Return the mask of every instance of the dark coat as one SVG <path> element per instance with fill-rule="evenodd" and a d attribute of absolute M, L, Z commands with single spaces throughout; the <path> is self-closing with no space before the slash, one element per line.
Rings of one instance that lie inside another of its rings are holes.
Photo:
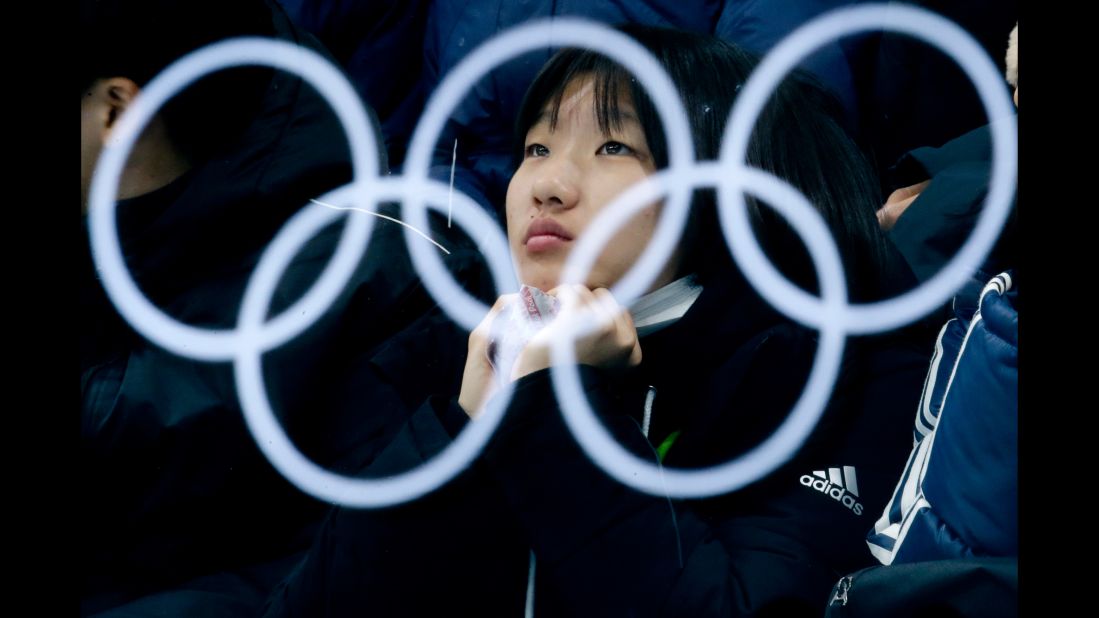
<path fill-rule="evenodd" d="M 82 612 L 93 612 L 218 573 L 241 572 L 224 598 L 237 602 L 254 592 L 261 601 L 285 571 L 255 573 L 252 564 L 274 564 L 305 547 L 326 506 L 292 486 L 265 459 L 244 424 L 230 363 L 207 363 L 181 358 L 156 347 L 133 331 L 109 301 L 93 267 L 86 233 L 81 266 L 81 436 L 79 478 L 82 513 L 79 522 Z M 118 204 L 118 230 L 127 263 L 140 288 L 154 304 L 176 319 L 200 328 L 234 328 L 245 287 L 262 253 L 286 220 L 314 198 L 351 180 L 347 139 L 330 107 L 295 74 L 274 73 L 255 118 L 238 141 L 162 189 Z M 293 341 L 263 356 L 269 397 L 288 432 L 305 454 L 323 465 L 338 465 L 346 436 L 338 431 L 342 411 L 353 406 L 337 396 L 340 370 L 427 311 L 432 305 L 407 257 L 401 226 L 378 220 L 368 252 L 342 297 L 316 324 Z M 272 305 L 272 316 L 286 308 L 314 283 L 343 227 L 334 223 L 301 251 L 279 283 Z M 312 36 L 298 29 L 272 4 L 276 36 L 327 54 Z M 460 240 L 440 238 L 452 251 L 446 262 L 460 272 L 472 254 Z M 212 609 L 175 601 L 164 606 L 209 616 Z"/>
<path fill-rule="evenodd" d="M 910 423 L 927 367 L 927 355 L 896 336 L 849 340 L 841 375 L 826 411 L 808 440 L 788 463 L 739 492 L 707 499 L 671 500 L 635 491 L 610 478 L 583 453 L 563 423 L 547 369 L 520 378 L 506 416 L 483 453 L 455 479 L 424 498 L 402 506 L 373 510 L 333 509 L 306 558 L 268 601 L 267 616 L 386 615 L 519 615 L 523 607 L 530 550 L 536 557 L 535 615 L 642 615 L 723 616 L 798 611 L 820 616 L 833 583 L 843 574 L 873 562 L 863 540 L 874 516 L 889 498 L 911 442 Z M 779 317 L 742 284 L 725 282 L 709 285 L 680 322 L 642 339 L 643 361 L 636 369 L 615 374 L 582 365 L 584 388 L 607 428 L 626 449 L 653 461 L 656 447 L 679 431 L 662 463 L 669 467 L 694 467 L 724 462 L 761 442 L 789 412 L 805 384 L 816 347 L 816 334 Z M 467 423 L 457 402 L 468 335 L 439 316 L 429 316 L 393 340 L 364 367 L 358 383 L 366 402 L 404 409 L 409 416 L 383 451 L 363 452 L 364 475 L 381 476 L 409 470 L 439 453 Z M 823 491 L 812 486 L 818 473 L 830 477 L 851 466 L 853 477 Z M 648 388 L 656 388 L 648 439 L 639 429 Z"/>

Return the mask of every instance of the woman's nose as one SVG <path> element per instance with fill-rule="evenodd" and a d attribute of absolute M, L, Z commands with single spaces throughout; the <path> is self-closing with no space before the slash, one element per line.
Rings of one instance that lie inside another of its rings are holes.
<path fill-rule="evenodd" d="M 572 208 L 577 204 L 580 195 L 577 171 L 572 163 L 566 160 L 560 159 L 556 161 L 546 160 L 538 171 L 538 175 L 533 184 L 532 191 L 534 203 L 541 208 Z"/>

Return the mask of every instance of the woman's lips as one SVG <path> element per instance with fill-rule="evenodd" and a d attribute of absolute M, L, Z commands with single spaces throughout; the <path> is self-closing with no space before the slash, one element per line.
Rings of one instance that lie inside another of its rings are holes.
<path fill-rule="evenodd" d="M 538 235 L 530 237 L 525 245 L 528 251 L 532 253 L 538 253 L 550 251 L 562 247 L 571 241 L 558 236 L 548 235 Z"/>
<path fill-rule="evenodd" d="M 573 237 L 565 228 L 552 219 L 543 218 L 534 220 L 528 229 L 524 242 L 528 251 L 534 253 L 549 251 L 559 248 L 572 241 Z"/>

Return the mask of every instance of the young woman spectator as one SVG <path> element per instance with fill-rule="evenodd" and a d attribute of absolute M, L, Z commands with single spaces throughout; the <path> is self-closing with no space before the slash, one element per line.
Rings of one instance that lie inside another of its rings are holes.
<path fill-rule="evenodd" d="M 495 314 L 515 299 L 503 298 L 479 329 L 468 335 L 441 314 L 430 315 L 391 341 L 360 373 L 364 415 L 380 411 L 405 420 L 361 452 L 361 475 L 373 477 L 402 473 L 434 457 L 477 415 L 499 379 L 514 380 L 514 394 L 500 426 L 475 463 L 442 488 L 405 506 L 374 510 L 334 509 L 306 557 L 268 602 L 268 615 L 520 615 L 526 602 L 539 616 L 705 616 L 821 614 L 836 579 L 873 561 L 863 541 L 872 517 L 888 500 L 911 443 L 910 423 L 928 363 L 922 347 L 895 335 L 850 339 L 831 400 L 809 438 L 787 463 L 744 489 L 710 499 L 674 500 L 633 490 L 614 480 L 586 456 L 566 427 L 551 385 L 546 337 L 535 336 L 506 375 L 497 376 L 489 358 Z M 627 272 L 654 232 L 663 204 L 647 206 L 607 244 L 584 285 L 572 288 L 587 307 L 598 304 L 608 317 L 601 330 L 577 342 L 576 355 L 587 396 L 603 423 L 625 449 L 670 468 L 696 468 L 725 462 L 762 442 L 785 419 L 803 389 L 817 349 L 817 334 L 780 314 L 759 297 L 734 265 L 719 229 L 713 192 L 698 191 L 684 238 L 645 297 L 623 309 L 606 290 Z M 596 53 L 568 48 L 553 56 L 528 91 L 517 120 L 518 165 L 506 196 L 507 233 L 520 281 L 561 298 L 558 285 L 565 259 L 591 221 L 618 193 L 669 163 L 662 129 L 649 97 L 622 67 Z M 878 231 L 876 178 L 840 126 L 835 105 L 805 78 L 793 76 L 773 95 L 750 140 L 749 162 L 790 182 L 817 207 L 837 241 L 854 301 L 882 298 L 907 288 L 913 277 Z M 633 25 L 622 29 L 651 51 L 675 82 L 686 108 L 699 158 L 714 159 L 736 94 L 758 61 L 740 49 L 710 36 Z M 817 286 L 807 254 L 787 225 L 766 205 L 750 200 L 753 225 L 767 252 L 786 275 L 812 292 Z M 537 562 L 528 582 L 531 552 Z"/>

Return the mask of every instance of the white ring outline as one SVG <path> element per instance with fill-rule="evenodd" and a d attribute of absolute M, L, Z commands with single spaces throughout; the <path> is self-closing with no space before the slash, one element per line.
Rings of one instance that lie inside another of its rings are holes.
<path fill-rule="evenodd" d="M 553 46 L 572 45 L 603 53 L 632 72 L 647 92 L 657 94 L 652 99 L 658 114 L 669 129 L 665 130 L 670 169 L 687 169 L 695 159 L 689 124 L 677 91 L 670 78 L 650 52 L 630 37 L 594 22 L 572 18 L 535 20 L 499 33 L 476 48 L 448 73 L 427 102 L 424 113 L 413 134 L 404 167 L 409 190 L 402 205 L 404 218 L 414 227 L 427 230 L 426 200 L 416 192 L 417 185 L 428 179 L 432 148 L 442 131 L 451 112 L 473 86 L 493 69 L 521 54 Z M 471 297 L 447 275 L 439 257 L 428 248 L 408 241 L 414 264 L 434 297 L 457 302 L 457 308 L 444 307 L 450 317 L 469 331 L 475 328 L 490 307 Z M 664 214 L 676 231 L 685 225 L 690 193 L 675 194 Z M 644 287 L 642 277 L 635 276 L 622 283 L 634 286 L 639 296 Z M 645 255 L 633 270 L 638 271 L 656 260 Z M 517 285 L 504 291 L 515 292 Z"/>
<path fill-rule="evenodd" d="M 773 471 L 790 459 L 811 433 L 830 400 L 847 334 L 871 333 L 906 324 L 938 306 L 966 280 L 966 258 L 974 269 L 990 248 L 1008 214 L 1013 176 L 1013 160 L 1006 163 L 1010 169 L 1006 176 L 1001 151 L 1011 143 L 1015 127 L 992 122 L 995 149 L 992 185 L 977 227 L 958 256 L 932 280 L 903 295 L 861 307 L 849 304 L 838 250 L 821 217 L 801 194 L 772 174 L 747 167 L 744 161 L 752 129 L 771 93 L 788 71 L 813 49 L 840 36 L 876 27 L 892 27 L 923 39 L 921 28 L 943 28 L 927 38 L 952 53 L 960 49 L 973 53 L 978 61 L 964 58 L 959 62 L 969 76 L 979 79 L 978 90 L 992 119 L 997 111 L 1010 113 L 993 64 L 967 33 L 949 21 L 920 9 L 866 5 L 836 10 L 812 20 L 783 39 L 754 70 L 732 110 L 717 165 L 733 167 L 725 174 L 713 173 L 711 182 L 719 187 L 718 203 L 723 232 L 736 262 L 755 289 L 780 312 L 820 332 L 820 342 L 808 381 L 792 411 L 772 435 L 748 452 L 723 464 L 695 470 L 673 470 L 650 463 L 621 448 L 600 424 L 582 391 L 572 343 L 592 326 L 581 320 L 570 327 L 571 335 L 553 339 L 551 375 L 567 426 L 590 459 L 619 482 L 650 494 L 684 498 L 708 497 L 739 489 Z M 822 286 L 820 301 L 793 285 L 767 260 L 752 231 L 743 192 L 750 190 L 768 200 L 793 226 L 806 245 Z M 591 224 L 593 243 L 581 242 L 568 257 L 563 283 L 583 282 L 598 251 L 633 212 L 645 204 L 637 196 L 652 192 L 652 183 L 641 182 L 647 186 L 622 194 L 634 199 L 632 210 L 627 199 L 615 199 Z M 884 318 L 900 304 L 920 302 L 923 309 L 913 316 L 910 308 L 891 324 Z M 957 271 L 962 275 L 943 299 L 932 296 L 937 289 L 948 286 Z M 685 179 L 675 176 L 662 179 L 663 187 Z"/>
<path fill-rule="evenodd" d="M 92 256 L 100 267 L 108 294 L 123 316 L 151 341 L 176 354 L 198 360 L 217 361 L 233 359 L 236 384 L 246 424 L 262 452 L 291 483 L 314 497 L 355 507 L 382 507 L 417 498 L 448 481 L 475 457 L 501 419 L 511 395 L 510 385 L 493 398 L 479 421 L 466 430 L 436 458 L 413 471 L 385 480 L 356 479 L 331 473 L 307 459 L 293 445 L 271 410 L 262 381 L 262 353 L 278 346 L 310 326 L 340 294 L 366 249 L 374 219 L 356 211 L 338 211 L 310 204 L 288 219 L 264 253 L 248 281 L 236 331 L 210 331 L 179 323 L 152 305 L 140 292 L 125 266 L 114 222 L 115 196 L 125 159 L 144 126 L 170 97 L 205 74 L 223 68 L 255 64 L 271 66 L 304 76 L 333 107 L 349 136 L 355 181 L 325 195 L 323 201 L 334 203 L 376 203 L 389 196 L 401 197 L 407 181 L 377 175 L 377 155 L 369 125 L 357 94 L 336 68 L 310 49 L 261 38 L 241 38 L 216 43 L 180 58 L 152 80 L 122 117 L 110 143 L 105 146 L 93 178 L 90 205 Z M 265 325 L 263 321 L 277 282 L 300 248 L 319 230 L 343 215 L 349 219 L 334 255 L 308 293 Z M 462 194 L 454 213 L 458 225 L 471 225 L 473 230 L 498 228 L 484 210 Z M 436 199 L 441 187 L 425 183 L 417 191 Z M 491 266 L 501 264 L 499 251 L 489 257 Z M 498 281 L 502 280 L 499 267 L 492 272 Z"/>
<path fill-rule="evenodd" d="M 683 498 L 719 495 L 745 486 L 786 462 L 811 433 L 824 410 L 839 372 L 846 336 L 841 321 L 826 322 L 820 336 L 811 371 L 800 397 L 781 425 L 765 440 L 747 452 L 725 463 L 701 469 L 681 470 L 662 467 L 634 455 L 617 443 L 597 418 L 583 392 L 572 342 L 592 328 L 591 320 L 581 311 L 573 324 L 563 323 L 561 336 L 552 339 L 550 376 L 566 425 L 588 457 L 612 477 L 625 485 L 654 495 Z M 807 242 L 828 307 L 832 313 L 842 310 L 846 300 L 846 288 L 838 250 L 823 219 L 801 193 L 786 183 L 761 170 L 749 169 L 738 181 L 744 188 L 768 197 Z M 602 247 L 634 212 L 650 202 L 635 196 L 652 197 L 653 187 L 662 185 L 664 170 L 650 176 L 645 188 L 639 184 L 622 194 L 596 217 L 567 260 L 562 280 L 565 284 L 582 282 Z M 718 162 L 697 168 L 690 181 L 714 184 L 722 182 L 724 171 Z M 561 298 L 567 303 L 569 296 L 566 292 Z"/>
<path fill-rule="evenodd" d="M 116 197 L 123 167 L 134 143 L 147 123 L 161 106 L 190 83 L 211 72 L 242 65 L 266 65 L 301 75 L 331 104 L 342 125 L 347 128 L 354 178 L 366 178 L 360 186 L 369 186 L 370 179 L 377 177 L 378 161 L 376 143 L 364 110 L 355 91 L 334 66 L 315 52 L 285 42 L 253 37 L 245 37 L 212 44 L 189 54 L 174 62 L 147 84 L 119 120 L 101 154 L 92 178 L 89 200 L 90 239 L 93 257 L 108 295 L 126 321 L 145 337 L 162 348 L 184 357 L 214 362 L 232 359 L 239 344 L 239 333 L 222 329 L 203 329 L 178 322 L 153 305 L 141 292 L 126 267 L 115 225 Z M 274 319 L 280 332 L 293 335 L 305 330 L 318 313 L 301 309 L 314 309 L 322 299 L 334 300 L 352 273 L 358 259 L 352 252 L 364 249 L 372 227 L 372 219 L 350 218 L 333 259 L 318 282 L 293 306 Z M 333 221 L 339 213 L 331 212 L 324 215 Z"/>
<path fill-rule="evenodd" d="M 993 150 L 993 162 L 989 191 L 972 234 L 951 261 L 931 279 L 902 295 L 872 303 L 854 304 L 841 316 L 850 334 L 872 334 L 910 323 L 937 308 L 958 290 L 986 257 L 1009 215 L 1017 169 L 1017 138 L 1014 124 L 993 121 L 1013 115 L 1013 108 L 995 65 L 973 37 L 951 21 L 926 10 L 900 5 L 862 5 L 828 12 L 804 24 L 779 42 L 764 58 L 746 82 L 731 113 L 722 142 L 721 160 L 731 167 L 727 178 L 735 178 L 743 167 L 751 131 L 771 93 L 791 69 L 816 48 L 847 35 L 879 28 L 903 33 L 933 45 L 955 59 L 974 84 L 990 122 Z M 820 329 L 822 320 L 816 298 L 789 283 L 769 263 L 762 270 L 745 269 L 745 275 L 759 293 L 781 312 L 805 325 Z M 757 261 L 761 251 L 755 238 L 740 229 L 749 223 L 742 195 L 728 180 L 721 187 L 719 199 L 722 227 L 737 263 L 743 260 Z"/>
<path fill-rule="evenodd" d="M 274 271 L 274 266 L 264 268 L 263 260 L 248 285 L 247 297 L 250 299 L 248 313 L 242 309 L 241 320 L 237 331 L 214 331 L 183 325 L 169 318 L 150 304 L 137 288 L 127 272 L 118 245 L 117 233 L 113 225 L 115 202 L 112 193 L 116 191 L 123 163 L 136 137 L 152 115 L 150 110 L 157 108 L 173 94 L 169 92 L 174 80 L 177 90 L 199 77 L 204 69 L 206 72 L 243 64 L 264 64 L 295 72 L 307 79 L 320 80 L 321 78 L 311 77 L 301 68 L 314 63 L 310 51 L 268 40 L 239 40 L 215 44 L 178 61 L 168 68 L 143 91 L 144 96 L 136 100 L 131 113 L 124 115 L 120 122 L 112 142 L 105 147 L 91 186 L 91 227 L 93 254 L 103 274 L 104 284 L 112 301 L 119 309 L 121 314 L 143 334 L 156 344 L 183 356 L 199 360 L 225 360 L 228 355 L 234 358 L 238 375 L 238 386 L 242 380 L 249 381 L 251 378 L 241 376 L 258 376 L 262 350 L 279 345 L 310 325 L 307 319 L 291 319 L 300 312 L 285 311 L 270 322 L 279 327 L 269 331 L 275 334 L 264 337 L 258 324 L 262 317 L 255 317 L 262 313 L 257 307 L 258 299 L 272 294 L 274 283 L 269 274 Z M 1016 170 L 1015 155 L 1016 145 L 1010 138 L 1015 135 L 1014 127 L 1004 123 L 992 123 L 993 128 L 994 162 L 989 198 L 986 199 L 985 208 L 971 237 L 947 267 L 924 286 L 895 299 L 865 306 L 844 305 L 852 308 L 853 313 L 865 308 L 864 315 L 861 316 L 865 321 L 860 328 L 853 318 L 838 324 L 828 320 L 829 323 L 821 325 L 821 346 L 817 349 L 817 361 L 827 349 L 841 356 L 844 336 L 831 332 L 845 327 L 851 327 L 846 332 L 855 333 L 875 332 L 908 322 L 927 312 L 909 309 L 901 316 L 910 318 L 906 321 L 888 325 L 888 321 L 880 318 L 879 315 L 885 315 L 885 309 L 889 307 L 888 303 L 910 300 L 909 297 L 934 299 L 933 293 L 945 288 L 946 292 L 942 299 L 948 298 L 957 289 L 957 285 L 951 287 L 950 277 L 958 278 L 955 272 L 963 272 L 967 261 L 972 261 L 975 265 L 995 240 L 995 235 L 1006 217 L 1012 191 L 1011 182 Z M 755 90 L 762 90 L 763 87 L 756 84 L 763 82 L 764 67 L 781 67 L 785 63 L 792 67 L 801 56 L 815 48 L 796 39 L 796 34 L 808 38 L 807 32 L 819 37 L 821 32 L 831 32 L 833 30 L 857 31 L 868 28 L 853 28 L 862 24 L 853 18 L 858 17 L 864 20 L 878 19 L 871 26 L 881 26 L 884 20 L 887 26 L 921 37 L 922 33 L 911 22 L 903 22 L 903 19 L 909 20 L 929 19 L 940 22 L 934 25 L 948 30 L 953 28 L 955 33 L 949 35 L 961 41 L 962 49 L 967 45 L 978 52 L 971 57 L 964 56 L 958 62 L 970 74 L 970 64 L 979 67 L 983 63 L 985 69 L 992 67 L 991 72 L 999 81 L 993 65 L 967 34 L 955 25 L 926 11 L 905 7 L 860 6 L 852 9 L 840 9 L 811 21 L 793 33 L 765 57 L 744 88 L 737 105 L 733 109 L 726 137 L 736 135 L 737 118 L 747 114 L 740 108 L 748 106 L 740 104 Z M 290 309 L 300 309 L 303 305 L 314 309 L 323 304 L 319 300 L 330 296 L 333 300 L 338 290 L 334 294 L 329 291 L 337 283 L 345 284 L 357 260 L 345 257 L 352 254 L 344 249 L 358 244 L 348 240 L 355 237 L 354 230 L 359 230 L 368 239 L 370 230 L 370 219 L 352 216 L 352 221 L 348 223 L 336 254 L 342 257 L 342 261 L 334 256 L 318 281 L 301 300 Z M 365 114 L 353 114 L 344 103 L 337 102 L 332 105 L 346 128 L 350 125 L 353 129 L 348 133 L 352 148 L 352 159 L 356 172 L 365 167 L 367 180 L 357 180 L 349 194 L 360 193 L 365 201 L 371 193 L 367 183 L 371 177 L 377 179 L 376 160 L 372 161 L 374 148 L 363 148 L 361 136 L 372 136 L 372 133 L 366 129 Z M 719 196 L 719 205 L 724 201 L 720 197 L 732 190 L 735 202 L 743 203 L 743 193 L 734 189 L 752 189 L 761 194 L 784 191 L 779 185 L 767 188 L 767 183 L 776 179 L 754 175 L 754 171 L 746 170 L 744 178 L 731 181 L 726 177 L 725 181 L 716 183 L 722 189 Z M 426 179 L 426 164 L 419 171 L 423 173 L 415 175 L 400 184 L 404 189 L 400 191 L 406 203 L 415 205 L 410 209 L 413 218 L 420 217 L 426 220 L 426 207 L 430 196 L 425 194 L 433 191 L 415 181 Z M 271 245 L 281 247 L 278 239 L 296 237 L 304 233 L 296 230 L 318 229 L 339 215 L 329 211 L 327 216 L 308 212 L 308 207 L 297 215 L 281 230 L 279 236 Z M 723 230 L 726 231 L 727 241 L 731 243 L 731 249 L 739 264 L 745 261 L 752 263 L 751 256 L 739 255 L 741 245 L 729 237 L 740 233 L 735 231 L 737 221 L 732 216 L 747 216 L 743 208 L 727 208 L 722 204 Z M 230 64 L 216 56 L 227 54 L 225 50 L 237 45 L 283 47 L 276 54 L 262 54 Z M 814 362 L 813 373 L 794 410 L 778 432 L 749 454 L 758 452 L 781 435 L 791 419 L 799 416 L 799 410 L 806 407 L 803 404 L 810 393 L 820 390 L 818 377 L 822 372 L 818 370 L 818 362 Z M 485 423 L 472 423 L 480 432 L 466 431 L 454 443 L 462 442 L 468 436 L 471 441 L 476 433 L 483 434 L 483 440 L 487 440 L 507 407 L 501 403 L 506 397 L 493 400 L 499 405 L 493 410 L 486 411 Z M 410 499 L 413 497 L 394 498 L 392 497 L 380 500 L 366 500 L 362 505 L 354 502 L 354 491 L 344 487 L 331 492 L 323 489 L 321 492 L 335 497 L 333 500 L 354 506 L 380 506 Z M 642 259 L 621 284 L 629 279 L 635 288 L 643 289 L 646 278 L 641 274 L 645 269 L 640 266 L 663 261 L 657 257 L 657 245 L 651 242 Z M 751 268 L 744 269 L 749 280 L 774 306 L 794 319 L 806 323 L 805 316 L 791 315 L 787 301 L 771 298 L 771 288 L 757 285 L 756 272 Z M 560 377 L 559 360 L 570 361 L 571 346 L 563 345 L 560 340 L 554 346 L 554 366 L 552 368 L 556 389 L 560 389 L 559 382 L 569 382 L 567 377 Z M 625 36 L 596 24 L 588 24 L 577 20 L 556 20 L 557 26 L 588 28 L 597 35 L 611 38 Z M 418 251 L 422 254 L 418 258 L 414 257 L 418 271 L 425 276 L 425 282 L 431 276 L 421 270 L 423 264 L 436 260 L 434 266 L 427 266 L 429 272 L 435 266 L 442 268 L 437 256 L 424 254 L 422 245 L 407 242 L 408 233 L 406 231 L 406 243 L 411 247 L 414 254 Z M 1001 95 L 999 98 L 989 95 L 979 75 L 976 80 L 979 92 L 987 109 L 1001 108 L 999 111 L 1011 111 Z M 540 23 L 509 30 L 491 39 L 475 51 L 480 52 L 491 44 L 512 35 L 515 39 L 524 28 L 534 29 L 548 24 Z M 264 398 L 263 402 L 256 401 L 255 393 L 246 396 L 244 392 L 241 393 L 243 408 L 268 407 L 266 411 L 272 420 L 274 419 Z M 664 479 L 658 485 L 646 490 L 659 495 L 669 494 L 666 481 L 680 471 L 663 470 Z M 675 211 L 679 216 L 675 237 L 682 232 L 682 223 L 686 220 L 686 204 L 666 209 L 666 212 Z M 634 59 L 624 60 L 616 57 L 616 50 L 594 49 L 617 59 L 629 68 L 632 68 L 640 80 L 642 75 L 638 74 L 649 69 L 640 70 L 629 66 Z M 334 475 L 334 479 L 318 479 L 319 481 L 340 483 L 373 483 Z M 675 161 L 674 146 L 679 134 L 673 129 L 670 134 L 666 128 L 670 149 L 670 160 Z M 331 67 L 323 59 L 309 71 L 316 71 L 316 75 L 333 72 Z M 551 31 L 549 37 L 550 41 L 569 44 L 569 37 L 558 30 L 556 34 Z M 449 448 L 433 462 L 450 462 L 448 465 L 457 459 Z M 447 477 L 419 493 L 426 493 L 457 473 L 458 467 L 452 471 L 444 470 L 441 476 Z M 353 88 L 337 73 L 338 79 L 332 80 L 333 83 L 343 82 L 336 90 L 344 90 L 354 95 Z M 340 201 L 349 186 L 330 193 L 326 201 Z M 571 42 L 572 45 L 592 49 L 591 43 L 594 40 L 602 43 L 605 40 L 598 38 Z M 202 59 L 207 67 L 188 71 L 188 66 L 183 66 L 184 60 L 193 60 L 197 66 Z M 427 134 L 421 135 L 427 115 L 421 121 L 414 136 L 425 142 Z M 829 310 L 827 313 L 838 312 L 844 314 L 835 301 L 823 303 Z M 682 198 L 685 201 L 692 186 L 673 194 L 673 201 Z M 286 54 L 294 58 L 300 65 L 290 67 L 279 54 Z M 686 165 L 675 164 L 664 170 L 687 173 Z M 332 100 L 318 81 L 313 82 L 320 94 L 332 103 Z M 650 96 L 659 110 L 663 94 L 658 93 Z M 405 476 L 412 478 L 418 472 L 425 472 L 432 464 L 426 464 L 415 472 L 406 473 Z M 685 485 L 688 493 L 672 492 L 674 496 L 711 495 L 691 493 L 690 487 Z M 812 229 L 816 223 L 806 223 L 804 225 L 796 219 L 792 221 L 797 228 L 807 226 Z M 728 140 L 723 143 L 723 163 L 727 150 L 733 148 Z M 659 229 L 664 233 L 657 237 L 674 236 L 666 231 L 670 226 L 665 225 Z M 435 102 L 441 90 L 435 94 L 429 103 L 429 111 L 433 103 L 437 107 L 442 105 Z M 693 161 L 693 153 L 688 143 L 686 161 Z M 992 217 L 998 206 L 1003 213 L 998 221 Z M 822 299 L 837 298 L 834 292 L 824 292 Z M 681 106 L 669 104 L 677 110 L 672 114 L 674 117 L 682 113 Z M 445 84 L 458 83 L 452 72 Z M 734 160 L 734 170 L 744 167 L 741 160 Z M 606 469 L 621 480 L 620 470 Z M 469 61 L 473 54 L 459 65 L 459 68 L 472 64 Z M 309 489 L 317 489 L 298 486 L 308 493 L 320 496 Z M 271 246 L 264 254 L 265 259 L 271 259 Z M 657 65 L 662 78 L 670 83 L 670 80 Z M 290 251 L 283 261 L 288 264 L 293 254 Z M 771 272 L 759 276 L 759 281 L 765 281 Z M 814 263 L 819 275 L 823 274 L 816 259 Z M 462 195 L 469 202 L 461 202 L 468 207 L 472 202 L 468 196 Z M 628 46 L 636 43 L 626 38 L 627 43 L 615 42 Z M 301 315 L 317 315 L 317 310 L 302 313 Z M 686 174 L 692 177 L 702 177 L 705 173 Z M 817 250 L 810 246 L 811 254 L 815 259 Z M 759 248 L 751 237 L 751 244 L 745 246 Z M 785 209 L 785 201 L 781 207 L 775 202 L 775 208 Z M 360 226 L 355 225 L 356 218 L 364 222 Z M 815 297 L 809 299 L 818 310 Z M 809 47 L 803 54 L 798 47 Z M 616 200 L 619 206 L 625 204 L 624 200 Z M 574 263 L 575 254 L 570 256 L 570 263 Z M 580 433 L 569 423 L 574 434 Z M 698 474 L 707 471 L 696 471 L 686 474 Z M 460 324 L 465 322 L 451 314 Z M 492 423 L 486 422 L 492 417 L 497 416 Z M 530 32 L 522 32 L 524 36 L 530 37 Z M 528 48 L 536 48 L 538 45 L 526 45 Z M 346 92 L 335 95 L 343 98 Z M 359 131 L 354 130 L 356 125 L 361 125 Z M 827 290 L 831 284 L 821 285 Z M 677 95 L 672 100 L 678 105 Z M 666 115 L 662 113 L 662 118 L 668 122 Z M 427 478 L 430 474 L 422 474 L 421 477 Z M 629 292 L 630 285 L 622 292 Z M 689 137 L 689 129 L 683 133 Z M 500 269 L 494 269 L 494 277 Z M 346 269 L 345 277 L 340 269 Z M 726 215 L 727 209 L 734 214 Z M 490 261 L 497 258 L 486 256 Z M 726 467 L 736 463 L 737 461 L 730 462 Z M 350 269 L 343 265 L 350 263 Z M 822 284 L 828 278 L 822 277 Z M 641 47 L 642 52 L 647 55 L 647 52 Z M 144 104 L 148 107 L 144 109 L 140 106 Z M 365 250 L 365 240 L 361 246 Z M 258 276 L 262 271 L 266 276 Z M 584 443 L 581 435 L 576 435 Z M 796 205 L 789 208 L 802 208 Z M 625 211 L 625 208 L 619 208 L 618 211 Z M 300 465 L 301 462 L 294 462 L 294 465 Z M 779 69 L 770 69 L 777 73 Z M 357 172 L 355 178 L 361 178 Z M 273 265 L 279 260 L 273 259 Z M 941 301 L 932 304 L 932 308 Z M 740 459 L 749 459 L 748 455 Z M 483 56 L 490 56 L 488 51 Z M 662 224 L 666 217 L 661 217 Z M 928 290 L 926 293 L 923 289 L 925 286 Z M 746 136 L 743 138 L 746 147 Z M 605 214 L 609 215 L 610 207 Z M 631 294 L 623 294 L 624 298 Z M 441 116 L 443 122 L 446 116 Z M 596 459 L 598 465 L 603 465 Z M 570 407 L 563 405 L 563 409 Z"/>

